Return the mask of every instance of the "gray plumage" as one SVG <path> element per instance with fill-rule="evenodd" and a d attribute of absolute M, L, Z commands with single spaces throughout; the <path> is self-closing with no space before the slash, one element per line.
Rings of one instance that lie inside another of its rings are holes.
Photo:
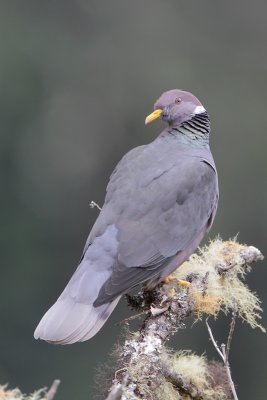
<path fill-rule="evenodd" d="M 62 294 L 56 302 L 47 312 L 39 323 L 34 336 L 52 342 L 64 344 L 87 340 L 96 334 L 105 322 L 124 293 L 141 282 L 147 282 L 148 287 L 152 288 L 182 264 L 195 250 L 212 223 L 216 212 L 218 199 L 218 186 L 216 169 L 209 147 L 210 124 L 208 115 L 199 101 L 190 93 L 178 90 L 172 90 L 163 94 L 155 104 L 155 116 L 148 116 L 151 120 L 160 117 L 168 122 L 168 127 L 150 144 L 138 147 L 127 153 L 118 164 L 110 178 L 104 205 L 93 227 L 86 243 L 80 264 Z"/>

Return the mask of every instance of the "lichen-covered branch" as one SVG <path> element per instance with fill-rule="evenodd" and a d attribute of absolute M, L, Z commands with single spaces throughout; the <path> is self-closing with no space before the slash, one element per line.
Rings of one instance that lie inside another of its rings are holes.
<path fill-rule="evenodd" d="M 59 386 L 60 384 L 60 380 L 56 379 L 55 379 L 52 384 L 49 390 L 45 388 L 40 389 L 28 395 L 21 392 L 21 390 L 17 388 L 13 389 L 9 389 L 7 385 L 0 385 L 0 400 L 54 400 L 55 397 Z"/>
<path fill-rule="evenodd" d="M 243 319 L 253 328 L 257 327 L 264 331 L 259 322 L 261 309 L 260 302 L 256 295 L 250 291 L 244 282 L 245 275 L 250 269 L 249 265 L 264 258 L 259 250 L 252 246 L 241 245 L 234 240 L 224 242 L 218 238 L 208 246 L 203 248 L 199 253 L 194 255 L 175 272 L 174 279 L 157 287 L 153 292 L 149 292 L 144 288 L 135 296 L 127 296 L 128 304 L 137 311 L 146 313 L 145 319 L 138 333 L 129 334 L 124 343 L 120 352 L 117 370 L 114 374 L 113 384 L 108 399 L 136 400 L 143 399 L 159 400 L 164 399 L 186 399 L 221 400 L 232 399 L 232 393 L 224 363 L 211 363 L 203 356 L 198 356 L 189 352 L 182 351 L 176 352 L 169 350 L 165 347 L 166 342 L 179 328 L 184 327 L 184 323 L 187 317 L 192 314 L 198 319 L 202 319 L 203 315 L 217 316 L 220 311 L 226 313 L 234 311 L 235 315 Z M 177 284 L 180 279 L 190 281 L 190 287 L 186 288 Z M 228 361 L 231 337 L 226 348 Z M 233 332 L 234 322 L 229 332 Z"/>

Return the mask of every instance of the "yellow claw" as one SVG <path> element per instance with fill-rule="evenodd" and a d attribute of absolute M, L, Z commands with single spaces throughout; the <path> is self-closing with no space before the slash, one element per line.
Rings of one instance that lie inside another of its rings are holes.
<path fill-rule="evenodd" d="M 177 279 L 174 274 L 172 274 L 168 275 L 164 280 L 164 283 L 167 284 L 171 282 L 172 281 L 177 280 Z"/>
<path fill-rule="evenodd" d="M 176 291 L 173 287 L 169 292 L 169 297 L 172 298 L 175 296 L 176 292 Z"/>
<path fill-rule="evenodd" d="M 190 282 L 185 280 L 177 279 L 177 283 L 185 287 L 185 288 L 189 288 L 190 286 Z"/>
<path fill-rule="evenodd" d="M 188 288 L 190 287 L 190 282 L 188 282 L 188 281 L 176 278 L 174 274 L 171 274 L 165 278 L 164 283 L 167 284 L 173 281 L 177 281 L 175 282 L 179 285 L 185 286 L 183 287 Z"/>

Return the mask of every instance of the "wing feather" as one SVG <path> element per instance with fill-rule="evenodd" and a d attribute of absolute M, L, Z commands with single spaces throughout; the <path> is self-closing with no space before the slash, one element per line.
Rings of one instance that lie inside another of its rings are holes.
<path fill-rule="evenodd" d="M 102 304 L 140 283 L 152 278 L 161 272 L 179 252 L 184 251 L 202 231 L 205 232 L 208 228 L 210 216 L 216 211 L 218 196 L 217 177 L 215 168 L 208 161 L 198 158 L 192 158 L 192 160 L 186 160 L 186 169 L 182 162 L 172 166 L 163 174 L 157 173 L 157 177 L 144 185 L 142 181 L 132 194 L 131 202 L 121 212 L 116 221 L 118 248 L 118 259 L 113 268 L 112 274 L 102 287 L 95 304 Z"/>

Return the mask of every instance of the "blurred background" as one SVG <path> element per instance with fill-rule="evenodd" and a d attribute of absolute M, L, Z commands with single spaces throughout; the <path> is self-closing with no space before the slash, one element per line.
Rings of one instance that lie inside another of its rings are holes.
<path fill-rule="evenodd" d="M 55 377 L 63 380 L 56 399 L 92 399 L 95 392 L 95 372 L 98 367 L 107 363 L 110 352 L 122 329 L 120 321 L 131 314 L 123 299 L 104 328 L 91 341 L 70 346 L 54 346 L 33 339 L 33 332 L 40 318 L 61 292 L 78 263 L 87 235 L 98 213 L 97 209 L 89 209 L 91 199 L 102 205 L 109 176 L 122 155 L 133 147 L 150 142 L 158 135 L 163 125 L 160 121 L 145 128 L 144 119 L 161 93 L 167 89 L 179 88 L 191 91 L 204 103 L 211 117 L 213 130 L 211 144 L 220 177 L 220 202 L 217 216 L 210 237 L 220 234 L 225 240 L 239 233 L 239 240 L 257 246 L 267 255 L 267 165 L 266 158 L 267 136 L 266 86 L 267 64 L 267 4 L 265 0 L 238 0 L 234 2 L 159 0 L 114 0 L 110 2 L 86 0 L 43 1 L 37 0 L 1 0 L 0 5 L 0 95 L 1 212 L 0 347 L 0 383 L 9 383 L 11 387 L 19 386 L 25 393 L 50 384 Z M 234 382 L 238 385 L 238 394 L 242 400 L 267 398 L 267 355 L 266 336 L 258 330 L 254 331 L 244 324 L 237 324 L 230 356 Z M 176 349 L 187 348 L 217 358 L 202 322 L 192 326 L 191 320 L 186 329 L 175 335 L 171 345 Z M 247 279 L 251 289 L 258 293 L 264 304 L 267 300 L 267 274 L 265 261 L 257 265 Z M 227 333 L 227 322 L 223 317 L 212 323 L 218 341 L 224 341 Z M 266 313 L 262 323 L 267 327 Z"/>

